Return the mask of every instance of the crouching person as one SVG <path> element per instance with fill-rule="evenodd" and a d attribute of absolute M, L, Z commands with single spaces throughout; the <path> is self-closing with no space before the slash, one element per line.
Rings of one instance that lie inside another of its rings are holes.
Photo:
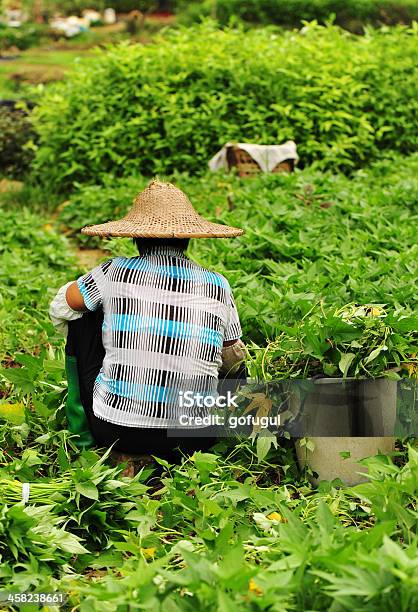
<path fill-rule="evenodd" d="M 186 254 L 189 238 L 225 238 L 241 235 L 243 230 L 209 222 L 199 216 L 184 193 L 171 184 L 154 181 L 134 200 L 132 209 L 123 219 L 85 228 L 81 231 L 87 235 L 133 237 L 138 249 L 138 255 L 130 258 L 119 257 L 106 261 L 75 281 L 61 287 L 50 306 L 50 315 L 53 322 L 67 333 L 66 364 L 68 383 L 67 413 L 70 430 L 78 434 L 78 446 L 112 447 L 123 462 L 127 455 L 155 455 L 171 461 L 176 460 L 179 450 L 187 453 L 210 448 L 216 440 L 210 430 L 199 429 L 196 436 L 184 435 L 179 424 L 178 404 L 173 401 L 173 390 L 181 388 L 216 390 L 220 368 L 232 372 L 245 356 L 239 319 L 230 286 L 222 275 L 204 268 L 189 259 Z M 131 460 L 127 470 L 131 475 L 134 470 Z"/>

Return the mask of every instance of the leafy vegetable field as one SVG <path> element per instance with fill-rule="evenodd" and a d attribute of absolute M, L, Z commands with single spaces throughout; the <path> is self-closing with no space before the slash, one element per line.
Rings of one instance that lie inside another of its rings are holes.
<path fill-rule="evenodd" d="M 411 447 L 399 454 L 396 464 L 384 457 L 369 460 L 370 482 L 348 490 L 327 484 L 316 492 L 299 479 L 289 450 L 282 450 L 261 464 L 255 463 L 252 451 L 245 443 L 229 452 L 221 448 L 222 454 L 197 453 L 179 466 L 170 466 L 159 460 L 159 477 L 150 477 L 147 469 L 133 480 L 120 477 L 120 468 L 110 468 L 104 461 L 105 457 L 90 451 L 75 457 L 65 433 L 47 432 L 30 417 L 33 438 L 22 453 L 19 449 L 23 426 L 14 426 L 7 435 L 15 438 L 12 461 L 7 451 L 3 451 L 1 549 L 4 564 L 1 575 L 3 585 L 18 588 L 69 592 L 69 605 L 81 610 L 168 609 L 177 610 L 208 609 L 311 610 L 333 609 L 402 610 L 406 612 L 416 607 L 418 594 L 417 575 L 416 498 L 418 452 Z M 22 479 L 34 481 L 31 501 L 25 506 L 20 501 Z"/>
<path fill-rule="evenodd" d="M 7 592 L 64 593 L 63 609 L 79 612 L 127 612 L 132 610 L 225 612 L 246 611 L 410 612 L 418 608 L 418 446 L 406 433 L 416 432 L 418 360 L 416 303 L 418 262 L 417 232 L 418 160 L 414 122 L 416 107 L 416 26 L 367 30 L 358 38 L 333 26 L 307 25 L 299 31 L 285 32 L 273 27 L 248 30 L 244 26 L 219 30 L 213 21 L 191 28 L 173 28 L 148 46 L 123 44 L 104 50 L 79 65 L 68 79 L 39 93 L 39 104 L 29 117 L 37 136 L 29 143 L 14 142 L 20 160 L 30 153 L 36 157 L 30 176 L 17 160 L 27 184 L 0 193 L 1 232 L 0 257 L 0 609 L 19 609 L 7 599 Z M 325 377 L 386 378 L 406 386 L 409 401 L 394 453 L 362 460 L 368 468 L 368 481 L 349 488 L 339 480 L 311 484 L 312 471 L 299 468 L 293 441 L 283 436 L 276 447 L 238 437 L 222 439 L 208 452 L 185 456 L 178 466 L 154 456 L 133 479 L 126 478 L 106 449 L 79 450 L 66 425 L 65 404 L 64 342 L 48 318 L 48 305 L 59 287 L 94 266 L 80 263 L 93 250 L 94 262 L 137 253 L 130 239 L 99 240 L 79 233 L 81 227 L 122 216 L 155 173 L 184 189 L 199 212 L 210 219 L 246 229 L 244 236 L 231 240 L 193 240 L 188 251 L 193 260 L 225 275 L 232 286 L 242 324 L 249 372 L 267 392 L 269 381 Z M 261 174 L 245 181 L 232 173 L 207 173 L 207 160 L 225 141 L 235 139 L 269 143 L 296 139 L 302 162 L 293 174 Z M 55 602 L 27 605 L 26 610 L 59 610 Z"/>
<path fill-rule="evenodd" d="M 2 588 L 7 589 L 68 592 L 67 608 L 85 611 L 143 609 L 198 610 L 412 610 L 418 605 L 417 556 L 417 498 L 418 454 L 413 442 L 400 444 L 393 458 L 382 456 L 368 460 L 370 481 L 350 489 L 328 482 L 315 491 L 297 465 L 291 444 L 286 441 L 260 461 L 249 441 L 222 441 L 209 453 L 198 453 L 177 467 L 158 459 L 130 481 L 99 451 L 78 451 L 65 429 L 63 347 L 47 318 L 47 305 L 59 284 L 81 273 L 68 238 L 85 222 L 107 220 L 118 206 L 121 215 L 146 180 L 140 176 L 116 182 L 109 179 L 104 186 L 81 186 L 63 207 L 56 222 L 16 202 L 12 211 L 9 198 L 3 203 L 2 284 L 2 385 L 0 443 L 1 528 L 0 543 Z M 307 315 L 315 303 L 331 309 L 350 301 L 383 303 L 392 315 L 411 321 L 416 275 L 416 156 L 386 160 L 351 177 L 307 169 L 290 176 L 264 176 L 244 182 L 231 175 L 207 175 L 201 180 L 181 174 L 170 178 L 186 190 L 200 211 L 222 221 L 243 226 L 248 234 L 232 247 L 227 241 L 197 241 L 192 246 L 191 257 L 226 274 L 234 288 L 247 339 L 274 351 L 281 333 L 300 330 L 320 324 Z M 414 335 L 403 334 L 396 344 L 401 360 L 413 367 Z M 105 242 L 103 257 L 132 251 L 128 239 Z M 21 502 L 23 482 L 31 482 L 28 503 Z M 73 236 L 84 246 L 98 246 L 79 234 Z M 304 344 L 307 357 L 316 351 Z"/>
<path fill-rule="evenodd" d="M 403 308 L 409 313 L 413 307 L 417 288 L 417 248 L 415 231 L 418 185 L 417 179 L 418 157 L 414 155 L 409 157 L 397 157 L 375 164 L 372 168 L 360 170 L 350 178 L 331 172 L 325 173 L 308 169 L 289 175 L 265 175 L 245 182 L 231 175 L 207 174 L 199 179 L 179 174 L 172 179 L 186 191 L 199 210 L 214 220 L 245 228 L 246 234 L 232 244 L 228 241 L 195 241 L 191 248 L 192 255 L 199 263 L 216 269 L 226 275 L 234 289 L 246 338 L 261 342 L 266 338 L 274 338 L 287 325 L 297 322 L 311 309 L 316 300 L 322 299 L 329 304 L 343 305 L 353 300 L 363 303 L 386 303 L 393 309 Z M 111 255 L 134 254 L 135 249 L 129 240 L 113 240 L 107 244 L 80 234 L 79 229 L 85 224 L 108 221 L 114 214 L 123 215 L 137 192 L 147 183 L 141 176 L 117 181 L 109 176 L 104 185 L 81 186 L 62 209 L 59 219 L 64 230 L 70 230 L 84 246 L 104 246 Z"/>

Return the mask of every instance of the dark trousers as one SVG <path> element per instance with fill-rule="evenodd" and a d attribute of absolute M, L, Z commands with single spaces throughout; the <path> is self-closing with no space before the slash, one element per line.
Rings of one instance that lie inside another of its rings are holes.
<path fill-rule="evenodd" d="M 165 428 L 143 428 L 122 426 L 111 423 L 95 416 L 93 412 L 93 389 L 95 380 L 102 366 L 105 353 L 102 342 L 103 310 L 85 313 L 80 319 L 68 322 L 68 332 L 66 348 L 66 355 L 75 359 L 77 365 L 79 392 L 80 399 L 87 419 L 88 426 L 97 446 L 102 447 L 108 447 L 115 443 L 114 449 L 124 453 L 133 454 L 152 454 L 172 462 L 180 459 L 182 453 L 191 454 L 197 450 L 207 451 L 217 440 L 213 435 L 213 430 L 208 430 L 207 437 L 202 437 L 203 431 L 199 430 L 198 437 L 192 437 L 190 430 L 182 432 L 178 430 L 169 431 Z"/>

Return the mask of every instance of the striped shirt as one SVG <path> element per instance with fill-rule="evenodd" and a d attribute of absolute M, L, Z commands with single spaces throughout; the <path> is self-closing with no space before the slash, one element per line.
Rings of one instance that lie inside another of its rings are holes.
<path fill-rule="evenodd" d="M 150 248 L 139 256 L 129 258 L 119 257 L 107 261 L 78 279 L 77 283 L 87 308 L 92 311 L 102 306 L 104 313 L 102 334 L 105 356 L 101 370 L 95 381 L 93 399 L 93 411 L 96 416 L 112 423 L 134 427 L 181 427 L 179 417 L 185 414 L 190 417 L 204 416 L 208 410 L 196 406 L 185 410 L 179 401 L 179 391 L 216 393 L 223 342 L 240 338 L 242 334 L 238 315 L 228 281 L 221 275 L 206 269 L 188 259 L 180 248 L 163 246 Z"/>

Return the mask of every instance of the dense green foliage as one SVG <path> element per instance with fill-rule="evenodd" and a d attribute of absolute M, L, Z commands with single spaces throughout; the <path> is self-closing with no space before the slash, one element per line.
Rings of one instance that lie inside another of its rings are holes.
<path fill-rule="evenodd" d="M 325 482 L 315 491 L 298 470 L 290 444 L 281 445 L 259 463 L 249 442 L 222 441 L 209 453 L 197 453 L 176 467 L 159 460 L 132 481 L 121 476 L 121 467 L 112 467 L 101 451 L 77 451 L 65 429 L 63 406 L 66 389 L 63 367 L 63 349 L 48 320 L 47 305 L 56 287 L 78 274 L 67 243 L 42 216 L 20 207 L 13 210 L 2 208 L 4 224 L 1 259 L 2 280 L 2 355 L 5 365 L 0 371 L 0 549 L 2 590 L 68 592 L 69 606 L 82 612 L 123 611 L 135 603 L 160 610 L 316 610 L 389 610 L 407 612 L 418 605 L 417 560 L 417 523 L 418 457 L 416 448 L 402 448 L 394 459 L 382 456 L 367 460 L 371 480 L 352 489 Z M 212 175 L 201 181 L 181 175 L 174 178 L 189 192 L 201 211 L 228 222 L 233 219 L 248 228 L 246 239 L 196 241 L 191 252 L 200 262 L 225 272 L 233 284 L 249 334 L 251 316 L 258 326 L 265 316 L 264 311 L 278 287 L 283 293 L 271 306 L 282 319 L 307 311 L 325 285 L 329 296 L 340 266 L 346 274 L 336 284 L 337 300 L 357 289 L 359 297 L 382 291 L 402 302 L 412 302 L 416 260 L 411 236 L 416 190 L 416 157 L 403 162 L 400 158 L 376 165 L 370 172 L 358 172 L 351 182 L 343 176 L 306 171 L 290 176 L 264 176 L 243 182 L 232 176 Z M 63 209 L 62 216 L 75 226 L 91 220 L 112 216 L 119 201 L 121 214 L 144 181 L 143 177 L 105 187 L 84 187 Z M 131 248 L 128 242 L 116 239 L 107 245 L 115 252 Z M 389 276 L 381 289 L 370 283 L 370 274 Z M 21 502 L 22 482 L 31 482 L 28 503 Z M 262 305 L 257 317 L 245 309 L 257 308 L 257 299 Z M 387 268 L 395 266 L 393 278 Z M 314 288 L 309 296 L 307 282 Z M 379 181 L 387 188 L 376 189 Z"/>
<path fill-rule="evenodd" d="M 365 378 L 375 378 L 384 375 L 398 381 L 403 376 L 413 376 L 414 371 L 418 371 L 418 360 L 416 356 L 418 349 L 418 317 L 405 312 L 399 308 L 394 313 L 379 305 L 361 305 L 349 304 L 337 309 L 331 307 L 325 308 L 321 302 L 299 321 L 292 326 L 286 326 L 279 336 L 265 348 L 254 347 L 251 351 L 256 355 L 251 369 L 256 378 L 277 380 L 318 376 Z"/>
<path fill-rule="evenodd" d="M 14 27 L 9 27 L 1 23 L 0 24 L 0 51 L 14 47 L 18 49 L 23 50 L 36 45 L 40 43 L 42 39 L 46 36 L 47 28 L 41 25 L 29 23 L 22 24 L 22 26 L 18 28 Z"/>
<path fill-rule="evenodd" d="M 0 248 L 0 554 L 0 591 L 63 592 L 69 596 L 65 609 L 87 612 L 165 611 L 282 612 L 303 610 L 408 612 L 418 608 L 418 452 L 415 442 L 398 441 L 395 455 L 368 458 L 369 481 L 348 489 L 339 480 L 313 488 L 297 464 L 292 441 L 262 435 L 254 448 L 248 440 L 224 439 L 206 453 L 197 453 L 175 466 L 157 458 L 133 480 L 125 478 L 102 449 L 79 451 L 66 428 L 65 403 L 64 344 L 48 318 L 48 304 L 59 286 L 82 273 L 72 254 L 73 246 L 103 246 L 103 258 L 137 252 L 129 239 L 102 240 L 79 235 L 80 227 L 123 215 L 151 172 L 163 171 L 188 194 L 198 210 L 210 219 L 245 228 L 245 235 L 234 240 L 193 240 L 188 253 L 196 262 L 225 274 L 233 288 L 249 348 L 251 375 L 261 373 L 263 398 L 274 405 L 275 395 L 267 397 L 270 378 L 319 374 L 347 376 L 378 375 L 389 367 L 410 378 L 417 376 L 416 340 L 418 155 L 401 156 L 414 149 L 413 120 L 417 100 L 414 80 L 416 39 L 407 29 L 371 33 L 358 40 L 333 28 L 309 27 L 300 33 L 213 31 L 210 24 L 189 33 L 180 31 L 150 47 L 115 47 L 78 71 L 75 77 L 47 92 L 34 118 L 41 140 L 36 159 L 38 175 L 56 189 L 51 193 L 29 184 L 19 192 L 0 194 L 2 237 Z M 243 181 L 234 174 L 204 173 L 207 159 L 227 138 L 268 142 L 295 137 L 303 163 L 318 162 L 290 175 L 262 175 Z M 410 380 L 399 382 L 400 435 L 416 430 L 417 386 Z M 54 214 L 58 188 L 74 190 Z M 362 169 L 357 168 L 382 155 L 391 157 Z M 22 483 L 30 483 L 27 500 L 22 502 Z M 336 169 L 351 170 L 350 178 Z M 342 441 L 341 456 L 349 455 Z"/>
<path fill-rule="evenodd" d="M 124 216 L 132 202 L 135 195 L 145 188 L 148 182 L 146 178 L 138 176 L 115 181 L 112 176 L 104 177 L 104 185 L 88 185 L 76 184 L 76 190 L 70 199 L 66 201 L 59 214 L 59 219 L 63 229 L 75 237 L 81 245 L 99 247 L 103 245 L 103 241 L 99 238 L 87 236 L 78 232 L 82 227 Z"/>
<path fill-rule="evenodd" d="M 416 526 L 418 455 L 413 447 L 404 450 L 394 462 L 383 456 L 367 460 L 371 481 L 350 489 L 324 482 L 317 492 L 298 476 L 290 449 L 280 448 L 259 465 L 246 442 L 230 449 L 222 442 L 215 453 L 197 453 L 177 467 L 158 459 L 159 474 L 151 475 L 148 467 L 133 481 L 120 476 L 121 468 L 112 468 L 101 454 L 91 451 L 77 452 L 60 422 L 60 411 L 46 407 L 39 392 L 36 411 L 26 410 L 17 421 L 4 420 L 0 426 L 1 450 L 0 556 L 2 561 L 1 586 L 3 590 L 62 591 L 68 594 L 70 605 L 82 611 L 122 611 L 136 601 L 156 609 L 191 610 L 201 609 L 282 610 L 328 609 L 395 610 L 405 612 L 416 608 L 418 602 Z M 22 482 L 31 482 L 28 504 L 21 502 Z M 6 405 L 0 402 L 2 415 Z"/>
<path fill-rule="evenodd" d="M 122 610 L 134 602 L 177 610 L 211 609 L 270 610 L 328 609 L 332 604 L 340 609 L 396 610 L 406 612 L 415 608 L 418 600 L 416 527 L 418 456 L 415 448 L 404 449 L 393 461 L 383 456 L 367 460 L 371 481 L 353 488 L 340 487 L 338 483 L 323 483 L 317 492 L 298 474 L 291 448 L 280 447 L 259 464 L 249 443 L 220 442 L 213 453 L 196 453 L 180 466 L 172 466 L 161 460 L 146 469 L 134 480 L 125 479 L 100 451 L 77 451 L 63 426 L 62 404 L 65 390 L 59 351 L 45 356 L 41 370 L 36 370 L 36 358 L 23 362 L 21 371 L 35 386 L 26 389 L 22 378 L 15 377 L 13 395 L 0 401 L 0 483 L 2 488 L 0 542 L 1 569 L 0 584 L 3 590 L 60 591 L 68 593 L 70 606 L 79 606 L 80 611 Z M 21 502 L 22 482 L 31 482 L 28 504 Z M 0 371 L 3 379 L 16 370 Z"/>
<path fill-rule="evenodd" d="M 299 321 L 321 298 L 331 307 L 354 301 L 362 304 L 383 302 L 393 308 L 398 304 L 408 309 L 413 308 L 417 291 L 417 249 L 415 232 L 418 188 L 418 157 L 397 158 L 376 164 L 369 171 L 361 170 L 349 179 L 340 174 L 322 173 L 309 169 L 289 175 L 264 175 L 243 181 L 233 175 L 207 174 L 199 180 L 182 174 L 172 179 L 186 192 L 199 211 L 213 220 L 244 228 L 247 234 L 235 240 L 196 240 L 191 243 L 190 253 L 199 263 L 225 274 L 234 290 L 246 338 L 263 343 L 266 337 L 275 339 L 284 326 Z M 88 238 L 78 233 L 82 225 L 108 221 L 124 213 L 145 183 L 142 177 L 116 182 L 110 178 L 105 186 L 86 186 L 79 189 L 63 209 L 60 218 L 65 227 L 71 229 L 84 244 L 99 245 L 100 240 Z M 129 240 L 117 239 L 104 244 L 113 254 L 136 253 Z"/>
<path fill-rule="evenodd" d="M 207 16 L 215 17 L 221 24 L 225 25 L 233 18 L 237 18 L 253 23 L 282 25 L 286 27 L 300 27 L 303 21 L 309 21 L 316 20 L 321 23 L 325 23 L 331 16 L 335 16 L 335 23 L 343 27 L 356 31 L 366 25 L 392 24 L 400 23 L 407 24 L 418 18 L 418 3 L 414 0 L 215 0 L 205 0 L 201 2 L 195 2 L 181 1 L 176 4 L 180 19 L 187 22 L 195 21 Z"/>
<path fill-rule="evenodd" d="M 128 176 L 137 172 L 148 174 L 178 170 L 202 173 L 210 156 L 229 140 L 275 143 L 293 139 L 297 142 L 302 165 L 317 161 L 325 168 L 353 170 L 390 149 L 406 153 L 416 149 L 416 134 L 411 130 L 418 102 L 416 72 L 417 38 L 415 32 L 404 28 L 373 32 L 364 37 L 356 38 L 334 27 L 323 28 L 311 25 L 299 33 L 278 33 L 268 28 L 247 33 L 233 30 L 217 31 L 210 24 L 191 29 L 173 31 L 149 45 L 120 45 L 84 63 L 64 82 L 48 89 L 33 117 L 40 141 L 34 166 L 40 177 L 61 189 L 71 188 L 75 181 L 96 182 L 106 173 Z"/>
<path fill-rule="evenodd" d="M 10 177 L 19 178 L 26 173 L 33 157 L 33 150 L 27 147 L 27 142 L 35 137 L 31 124 L 26 114 L 20 110 L 8 107 L 0 107 L 0 175 L 7 175 Z"/>
<path fill-rule="evenodd" d="M 17 353 L 34 352 L 37 356 L 48 348 L 50 339 L 56 341 L 53 327 L 48 318 L 48 305 L 58 287 L 65 282 L 68 276 L 77 272 L 74 260 L 69 253 L 65 238 L 56 234 L 46 218 L 25 209 L 15 210 L 1 206 L 2 230 L 2 238 L 0 248 L 0 281 L 2 288 L 0 299 L 0 315 L 2 322 L 0 333 L 0 360 L 13 363 Z M 42 368 L 41 359 L 38 366 Z M 33 371 L 28 378 L 30 382 Z"/>
<path fill-rule="evenodd" d="M 51 15 L 56 13 L 68 15 L 80 15 L 84 10 L 93 9 L 98 11 L 102 11 L 110 5 L 118 13 L 127 13 L 133 10 L 149 11 L 155 9 L 159 3 L 155 0 L 112 0 L 112 3 L 105 0 L 43 0 L 42 7 L 44 13 Z"/>

